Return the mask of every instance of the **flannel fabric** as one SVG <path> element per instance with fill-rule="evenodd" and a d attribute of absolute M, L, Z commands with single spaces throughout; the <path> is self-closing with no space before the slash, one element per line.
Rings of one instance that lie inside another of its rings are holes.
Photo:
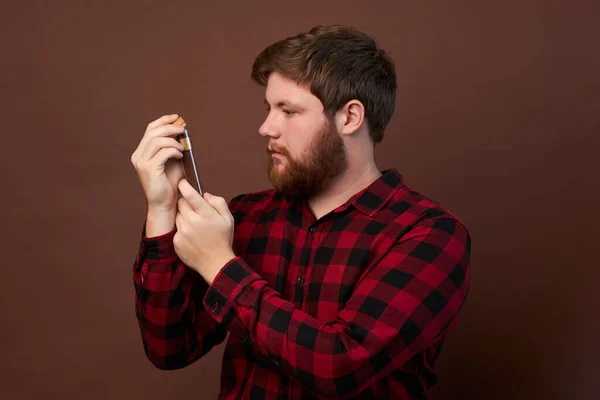
<path fill-rule="evenodd" d="M 175 231 L 153 238 L 146 237 L 144 223 L 139 250 L 133 268 L 136 313 L 147 358 L 160 369 L 177 369 L 189 365 L 228 338 L 222 363 L 220 399 L 273 399 L 345 398 L 368 399 L 427 399 L 436 381 L 435 367 L 445 338 L 456 322 L 470 285 L 470 236 L 464 225 L 440 205 L 407 186 L 399 173 L 394 169 L 382 171 L 381 177 L 330 213 L 317 220 L 304 201 L 287 199 L 273 189 L 237 196 L 228 203 L 235 219 L 234 250 L 236 257 L 224 266 L 211 285 L 179 260 L 171 242 Z"/>

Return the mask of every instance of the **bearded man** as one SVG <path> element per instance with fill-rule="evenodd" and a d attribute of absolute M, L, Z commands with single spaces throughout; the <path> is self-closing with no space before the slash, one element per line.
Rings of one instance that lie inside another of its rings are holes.
<path fill-rule="evenodd" d="M 393 62 L 370 36 L 349 26 L 317 26 L 308 32 L 273 43 L 256 56 L 250 77 L 265 88 L 266 117 L 258 132 L 264 140 L 268 158 L 268 176 L 274 188 L 237 196 L 230 201 L 206 192 L 202 196 L 184 179 L 178 162 L 184 147 L 172 137 L 184 131 L 175 122 L 179 115 L 166 115 L 150 123 L 132 158 L 149 206 L 133 271 L 136 313 L 147 358 L 159 369 L 177 369 L 190 365 L 228 338 L 222 361 L 220 399 L 307 399 L 311 398 L 428 399 L 436 381 L 435 367 L 447 334 L 455 325 L 470 286 L 470 236 L 464 225 L 445 208 L 406 185 L 396 169 L 379 170 L 374 159 L 374 146 L 380 143 L 394 110 L 397 83 Z"/>

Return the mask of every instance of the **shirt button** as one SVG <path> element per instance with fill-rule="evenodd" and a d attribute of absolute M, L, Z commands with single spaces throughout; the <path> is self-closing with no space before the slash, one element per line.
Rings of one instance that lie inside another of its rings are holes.
<path fill-rule="evenodd" d="M 304 281 L 304 277 L 302 276 L 297 278 L 297 282 L 301 285 L 303 285 Z"/>
<path fill-rule="evenodd" d="M 310 228 L 309 231 L 309 232 L 314 233 L 316 232 L 316 226 L 315 228 L 314 226 Z"/>

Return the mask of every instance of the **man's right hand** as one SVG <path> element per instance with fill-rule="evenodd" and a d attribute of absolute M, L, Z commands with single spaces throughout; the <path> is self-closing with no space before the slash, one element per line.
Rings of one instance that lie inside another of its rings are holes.
<path fill-rule="evenodd" d="M 183 169 L 179 160 L 183 157 L 184 146 L 173 137 L 183 132 L 185 128 L 171 124 L 179 118 L 177 114 L 172 115 L 165 115 L 149 124 L 138 146 L 131 157 L 131 161 L 137 173 L 147 201 L 148 213 L 167 214 L 174 214 L 177 207 L 177 184 L 184 176 Z"/>

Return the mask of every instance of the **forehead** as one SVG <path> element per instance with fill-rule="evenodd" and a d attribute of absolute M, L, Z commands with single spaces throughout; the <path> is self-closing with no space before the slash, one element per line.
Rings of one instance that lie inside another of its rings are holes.
<path fill-rule="evenodd" d="M 287 78 L 276 72 L 274 72 L 269 75 L 265 96 L 267 101 L 272 104 L 276 104 L 282 102 L 288 102 L 294 104 L 299 104 L 307 108 L 322 108 L 322 105 L 319 99 L 311 93 L 307 85 L 299 85 L 294 81 Z"/>

